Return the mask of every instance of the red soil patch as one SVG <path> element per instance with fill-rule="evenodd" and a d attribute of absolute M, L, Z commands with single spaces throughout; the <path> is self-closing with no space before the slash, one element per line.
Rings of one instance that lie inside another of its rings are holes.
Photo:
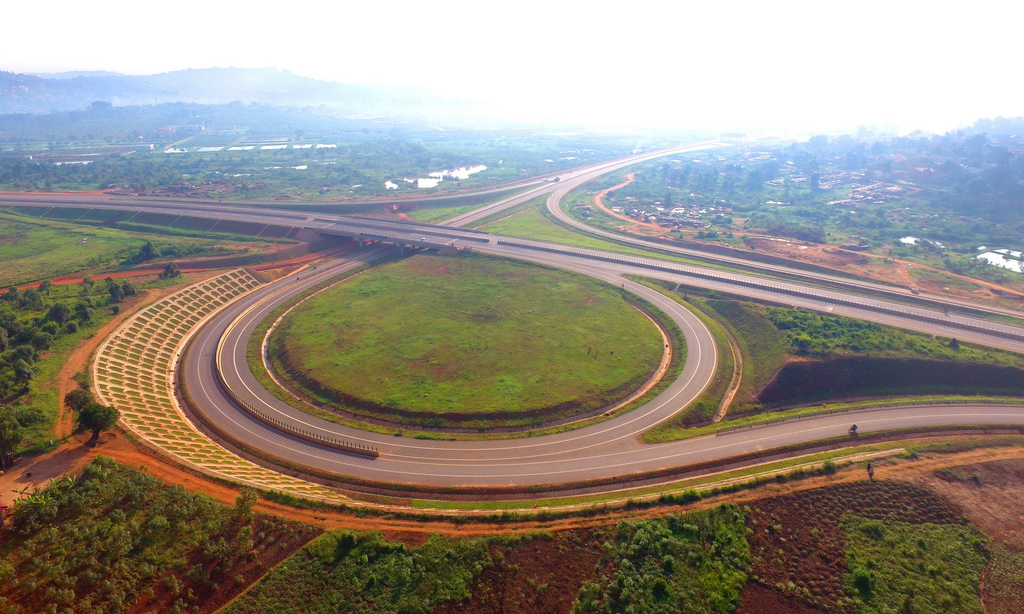
<path fill-rule="evenodd" d="M 846 250 L 833 246 L 806 243 L 785 239 L 774 239 L 762 237 L 746 236 L 743 241 L 759 251 L 790 259 L 808 262 L 842 271 L 869 279 L 888 282 L 908 288 L 917 287 L 932 293 L 984 301 L 1003 302 L 1015 307 L 1024 299 L 1024 295 L 1021 291 L 967 276 L 956 274 L 923 264 L 880 255 Z M 946 283 L 937 279 L 919 278 L 911 272 L 915 270 L 933 271 L 937 274 L 958 279 L 971 285 L 971 289 L 956 287 L 947 288 Z"/>
<path fill-rule="evenodd" d="M 912 481 L 961 505 L 970 519 L 1000 546 L 1014 553 L 1024 553 L 1024 516 L 1020 504 L 1024 497 L 1024 459 L 1012 458 L 945 468 L 919 475 Z M 1001 564 L 999 556 L 994 556 L 986 568 L 981 581 L 981 599 L 987 613 L 1024 613 L 1024 578 L 1013 576 L 1014 570 L 997 569 Z"/>
<path fill-rule="evenodd" d="M 441 277 L 444 276 L 451 276 L 451 269 L 439 258 L 413 258 L 405 261 L 405 265 L 409 271 L 420 275 Z"/>
<path fill-rule="evenodd" d="M 549 538 L 537 538 L 524 543 L 491 546 L 490 554 L 495 564 L 484 572 L 471 588 L 472 597 L 464 603 L 446 603 L 435 610 L 435 614 L 496 614 L 536 612 L 551 613 L 568 613 L 584 581 L 593 579 L 597 564 L 601 556 L 601 539 L 597 539 L 590 530 L 558 532 Z"/>
<path fill-rule="evenodd" d="M 825 614 L 824 611 L 804 604 L 756 584 L 752 583 L 746 586 L 741 597 L 741 604 L 735 614 Z"/>
<path fill-rule="evenodd" d="M 633 182 L 635 177 L 635 173 L 630 173 L 626 175 L 626 181 L 613 187 L 602 190 L 595 194 L 593 201 L 596 207 L 606 214 L 623 221 L 627 223 L 618 228 L 621 230 L 649 236 L 654 235 L 661 236 L 667 234 L 670 230 L 657 224 L 639 221 L 627 216 L 613 211 L 605 204 L 603 199 L 611 192 L 626 186 Z"/>
<path fill-rule="evenodd" d="M 281 268 L 295 268 L 311 264 L 317 262 L 326 258 L 336 256 L 352 250 L 351 246 L 340 246 L 320 252 L 314 252 L 284 260 L 244 267 L 251 270 L 263 271 Z"/>
<path fill-rule="evenodd" d="M 296 268 L 320 261 L 327 257 L 336 256 L 351 250 L 351 246 L 341 246 L 318 252 L 314 252 L 286 259 L 244 267 L 251 270 L 262 271 L 284 268 Z M 224 256 L 172 259 L 184 275 L 233 268 L 224 264 Z M 89 276 L 95 279 L 109 277 L 117 279 L 156 276 L 163 272 L 163 265 L 152 268 L 138 268 L 113 272 L 100 272 Z M 51 279 L 54 285 L 80 284 L 84 278 L 82 271 Z M 272 258 L 275 253 L 289 249 L 294 249 L 294 245 L 279 245 L 260 253 Z M 35 282 L 19 286 L 19 289 L 37 288 L 41 282 Z"/>
<path fill-rule="evenodd" d="M 848 251 L 834 247 L 783 239 L 752 237 L 747 237 L 744 242 L 756 250 L 783 256 L 791 259 L 812 262 L 822 265 L 837 268 L 843 268 L 853 265 L 866 265 L 871 262 L 870 258 L 860 253 Z"/>
<path fill-rule="evenodd" d="M 185 592 L 191 589 L 196 597 L 193 603 L 199 604 L 198 614 L 216 612 L 231 602 L 244 591 L 264 577 L 268 572 L 291 556 L 322 532 L 319 528 L 299 523 L 290 523 L 285 527 L 269 528 L 281 521 L 270 516 L 260 515 L 254 519 L 254 525 L 265 525 L 267 535 L 274 538 L 272 543 L 263 542 L 260 549 L 227 561 L 219 560 L 202 565 L 203 569 L 216 584 L 190 582 L 189 576 L 181 571 L 169 573 L 164 577 L 177 576 Z M 128 610 L 129 614 L 170 611 L 179 596 L 171 592 L 162 580 L 150 583 L 154 591 L 152 596 L 137 599 Z M 198 556 L 198 551 L 189 559 L 186 569 L 203 562 Z M 237 536 L 237 532 L 226 538 L 230 544 Z"/>
<path fill-rule="evenodd" d="M 430 535 L 424 532 L 384 530 L 381 534 L 387 541 L 395 543 L 401 543 L 410 548 L 416 548 L 426 543 L 429 539 Z"/>
<path fill-rule="evenodd" d="M 1024 498 L 1024 459 L 1006 459 L 989 462 L 967 464 L 920 475 L 912 481 L 960 505 L 971 520 L 990 537 L 1013 552 L 1024 553 L 1024 511 L 1019 504 Z"/>
<path fill-rule="evenodd" d="M 590 291 L 584 289 L 582 293 L 583 295 L 581 300 L 568 303 L 569 307 L 578 307 L 584 305 L 594 304 L 596 300 L 593 295 Z"/>

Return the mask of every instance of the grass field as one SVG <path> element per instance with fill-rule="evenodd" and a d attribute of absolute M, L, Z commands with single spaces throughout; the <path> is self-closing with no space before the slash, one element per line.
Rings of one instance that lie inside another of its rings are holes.
<path fill-rule="evenodd" d="M 648 318 L 623 300 L 617 289 L 581 276 L 479 256 L 452 258 L 419 255 L 343 282 L 296 308 L 271 337 L 272 357 L 291 379 L 319 397 L 341 402 L 351 411 L 389 412 L 395 420 L 429 426 L 471 422 L 476 429 L 494 423 L 527 425 L 602 407 L 640 385 L 659 364 L 663 347 L 661 335 Z"/>
<path fill-rule="evenodd" d="M 974 526 L 932 524 L 916 525 L 890 520 L 872 520 L 849 515 L 842 523 L 847 545 L 847 593 L 851 596 L 858 611 L 867 614 L 894 612 L 944 613 L 953 611 L 965 614 L 982 613 L 979 591 L 981 573 L 986 564 L 985 536 Z"/>
<path fill-rule="evenodd" d="M 448 207 L 440 207 L 417 209 L 409 212 L 408 216 L 417 221 L 429 223 L 440 223 L 444 221 L 474 210 L 480 208 L 483 204 L 470 204 Z"/>
<path fill-rule="evenodd" d="M 193 238 L 188 239 L 172 238 L 157 232 L 138 232 L 110 229 L 62 221 L 45 220 L 6 212 L 0 212 L 0 280 L 0 286 L 15 284 L 50 278 L 79 271 L 100 268 L 112 270 L 137 253 L 140 247 L 149 240 L 159 252 L 186 253 L 191 256 L 229 252 L 222 247 L 222 241 Z"/>
<path fill-rule="evenodd" d="M 579 233 L 559 225 L 549 219 L 542 210 L 545 198 L 538 198 L 533 205 L 525 208 L 519 213 L 485 224 L 479 228 L 487 231 L 508 236 L 536 239 L 566 245 L 591 249 L 599 249 L 616 253 L 641 256 L 696 265 L 696 261 L 671 256 L 664 254 L 632 248 Z"/>
<path fill-rule="evenodd" d="M 768 318 L 750 304 L 739 301 L 727 300 L 706 300 L 707 306 L 720 316 L 720 320 L 729 328 L 744 357 L 743 364 L 742 382 L 733 402 L 733 407 L 741 409 L 756 402 L 757 392 L 765 386 L 785 363 L 790 344 L 784 333 L 778 330 Z"/>

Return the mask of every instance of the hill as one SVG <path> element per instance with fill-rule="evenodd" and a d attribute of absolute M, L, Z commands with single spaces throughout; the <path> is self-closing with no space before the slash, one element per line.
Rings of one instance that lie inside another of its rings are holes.
<path fill-rule="evenodd" d="M 235 101 L 283 106 L 325 106 L 355 114 L 370 115 L 398 115 L 452 104 L 428 93 L 401 87 L 379 87 L 338 83 L 304 77 L 288 71 L 269 68 L 208 68 L 183 70 L 144 76 L 109 73 L 60 73 L 43 76 L 0 71 L 0 113 L 43 113 L 83 109 L 98 101 L 118 106 L 147 105 L 174 102 L 221 104 Z"/>

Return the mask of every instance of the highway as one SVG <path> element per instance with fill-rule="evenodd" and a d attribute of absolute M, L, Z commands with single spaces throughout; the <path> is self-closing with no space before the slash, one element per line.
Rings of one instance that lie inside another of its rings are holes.
<path fill-rule="evenodd" d="M 231 305 L 199 331 L 179 370 L 200 413 L 218 430 L 270 456 L 324 472 L 361 479 L 431 488 L 554 485 L 589 480 L 612 479 L 843 435 L 855 421 L 863 434 L 895 428 L 952 426 L 959 424 L 1024 424 L 1024 405 L 917 406 L 827 416 L 657 445 L 643 445 L 636 439 L 642 432 L 666 420 L 699 395 L 713 375 L 717 359 L 711 334 L 689 310 L 647 287 L 622 277 L 628 274 L 659 278 L 748 297 L 853 317 L 1017 351 L 1024 351 L 1024 329 L 960 314 L 946 315 L 939 305 L 911 305 L 747 273 L 713 270 L 703 267 L 567 247 L 449 227 L 193 203 L 121 201 L 103 197 L 49 197 L 2 198 L 0 203 L 34 206 L 125 209 L 299 226 L 370 241 L 384 241 L 411 247 L 455 247 L 558 267 L 622 286 L 659 307 L 678 324 L 687 341 L 687 356 L 682 375 L 652 401 L 621 416 L 573 431 L 536 438 L 473 442 L 419 440 L 368 433 L 317 419 L 282 402 L 261 387 L 247 366 L 246 346 L 254 328 L 277 306 L 286 304 L 311 287 L 383 255 L 387 248 L 368 246 L 348 260 L 330 262 L 314 270 L 267 285 Z M 687 150 L 676 148 L 560 175 L 561 180 L 530 188 L 524 193 L 483 208 L 482 217 L 548 192 L 553 213 L 565 192 L 601 174 L 640 161 Z M 273 428 L 238 406 L 237 399 L 304 430 L 377 447 L 381 456 L 372 458 L 310 443 Z M 849 287 L 862 292 L 863 282 L 855 282 Z M 462 224 L 481 217 L 462 216 Z M 840 285 L 851 280 L 827 279 Z M 784 271 L 798 276 L 806 271 Z"/>
<path fill-rule="evenodd" d="M 1024 423 L 1024 406 L 975 406 L 917 407 L 832 416 L 658 445 L 639 444 L 638 434 L 669 418 L 699 394 L 712 376 L 717 359 L 711 334 L 690 311 L 646 287 L 621 278 L 622 269 L 615 265 L 540 253 L 532 253 L 532 261 L 576 271 L 613 283 L 618 283 L 661 308 L 681 327 L 687 342 L 687 360 L 681 377 L 648 404 L 613 419 L 573 431 L 536 438 L 478 442 L 413 440 L 355 430 L 315 418 L 284 403 L 262 388 L 248 368 L 245 348 L 254 328 L 278 305 L 290 303 L 296 295 L 362 261 L 340 263 L 260 290 L 229 308 L 200 332 L 183 364 L 186 382 L 205 415 L 218 429 L 268 454 L 323 471 L 365 479 L 429 487 L 497 487 L 538 484 L 552 485 L 587 480 L 606 479 L 693 463 L 723 459 L 755 451 L 843 435 L 851 423 L 858 422 L 862 433 L 909 426 Z M 246 403 L 306 431 L 377 447 L 381 457 L 373 459 L 332 450 L 291 437 L 240 410 L 223 388 L 214 370 L 219 362 L 225 384 Z M 378 255 L 380 250 L 367 250 L 365 258 Z"/>

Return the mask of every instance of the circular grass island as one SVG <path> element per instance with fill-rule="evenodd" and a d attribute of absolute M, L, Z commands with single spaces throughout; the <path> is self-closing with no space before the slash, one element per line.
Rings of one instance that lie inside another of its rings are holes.
<path fill-rule="evenodd" d="M 665 350 L 665 337 L 651 318 L 628 301 L 620 289 L 582 275 L 480 255 L 444 257 L 421 254 L 369 270 L 321 291 L 291 309 L 269 336 L 268 351 L 270 366 L 293 389 L 329 409 L 353 417 L 404 428 L 435 430 L 525 429 L 566 422 L 602 412 L 648 383 L 658 373 Z"/>

